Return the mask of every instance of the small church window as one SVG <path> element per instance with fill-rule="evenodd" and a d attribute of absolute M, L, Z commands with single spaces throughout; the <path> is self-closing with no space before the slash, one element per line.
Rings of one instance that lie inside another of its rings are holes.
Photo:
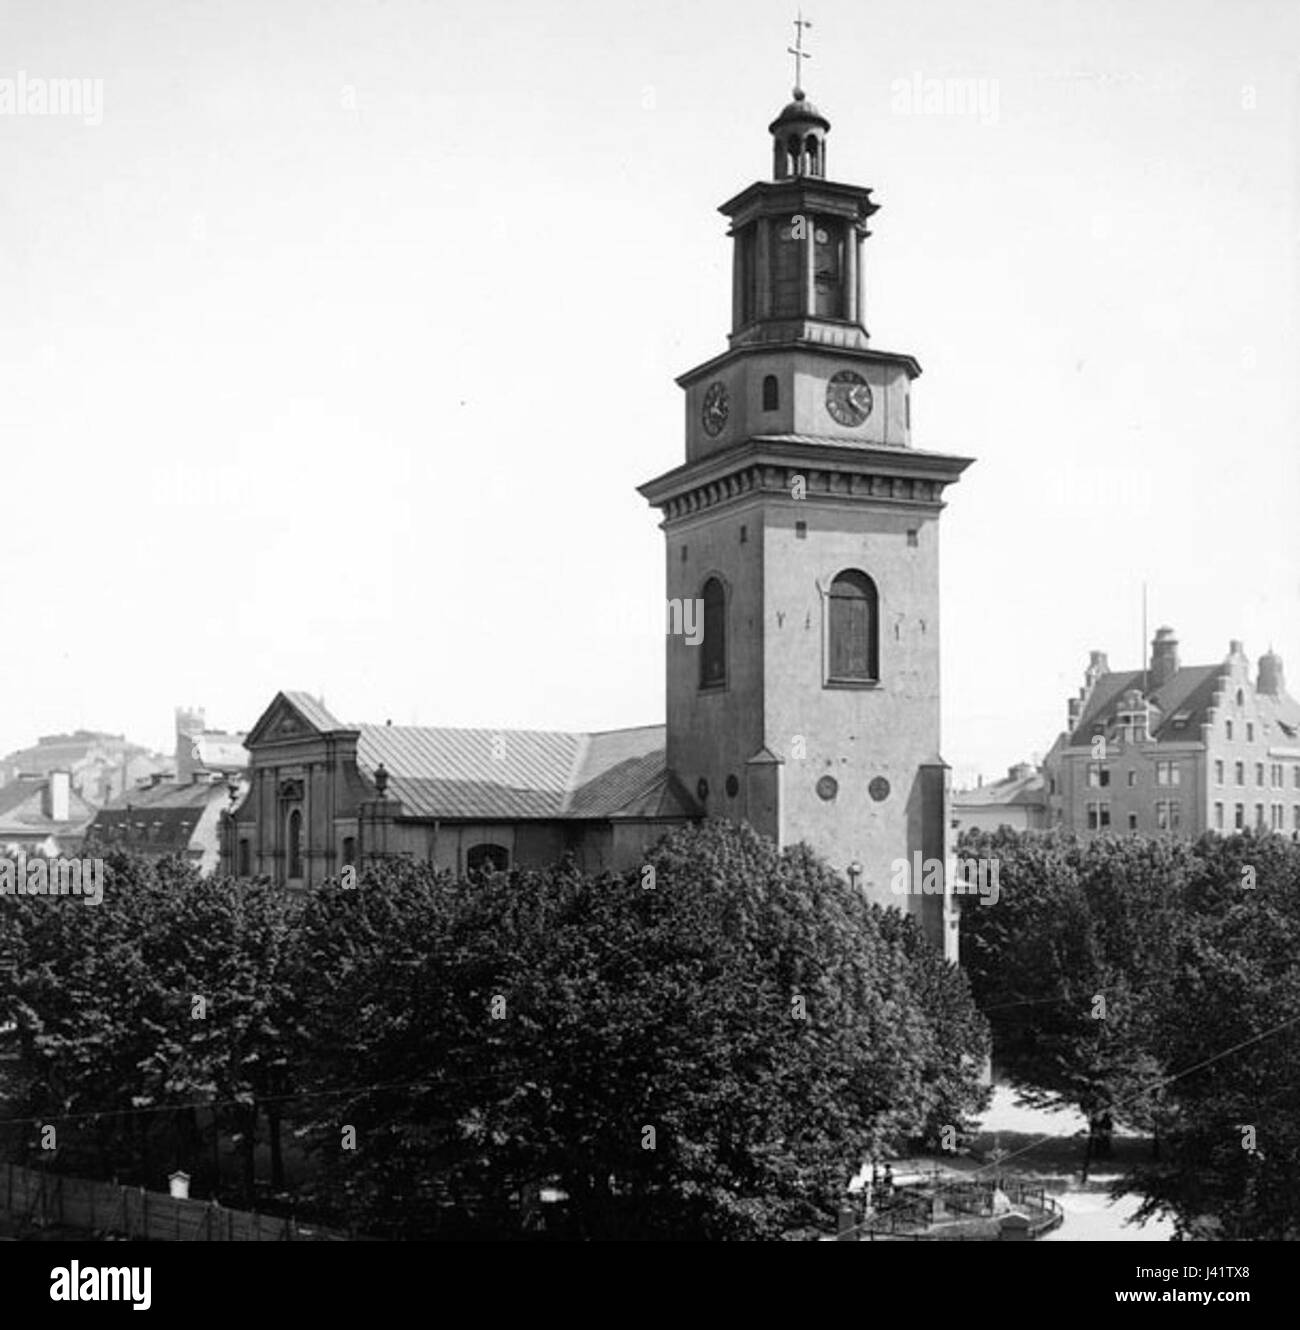
<path fill-rule="evenodd" d="M 509 853 L 506 847 L 492 843 L 482 843 L 472 846 L 468 851 L 466 857 L 466 868 L 468 873 L 483 872 L 504 872 L 508 870 L 509 860 Z"/>
<path fill-rule="evenodd" d="M 767 411 L 776 411 L 779 407 L 779 384 L 776 376 L 769 374 L 764 377 L 762 385 L 762 410 Z"/>
<path fill-rule="evenodd" d="M 710 578 L 705 582 L 702 593 L 703 630 L 701 648 L 701 669 L 700 688 L 722 687 L 726 681 L 726 600 L 723 585 L 717 578 Z"/>
<path fill-rule="evenodd" d="M 237 874 L 241 877 L 247 877 L 251 875 L 251 846 L 248 838 L 240 838 L 238 844 L 238 861 Z"/>
<path fill-rule="evenodd" d="M 857 570 L 846 570 L 833 579 L 828 600 L 828 643 L 829 675 L 830 681 L 873 682 L 878 680 L 878 594 L 872 578 Z"/>

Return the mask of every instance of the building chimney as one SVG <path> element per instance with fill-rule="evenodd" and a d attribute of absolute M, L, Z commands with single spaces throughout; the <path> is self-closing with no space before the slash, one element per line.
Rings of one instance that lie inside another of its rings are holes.
<path fill-rule="evenodd" d="M 1270 647 L 1269 651 L 1259 658 L 1256 688 L 1257 692 L 1278 699 L 1285 695 L 1285 686 L 1283 661 Z"/>
<path fill-rule="evenodd" d="M 55 822 L 67 822 L 70 817 L 70 798 L 71 776 L 69 771 L 52 771 L 46 782 L 43 803 L 43 811 L 46 817 Z"/>
<path fill-rule="evenodd" d="M 1090 661 L 1085 673 L 1085 685 L 1089 690 L 1102 675 L 1109 673 L 1109 667 L 1107 653 L 1093 649 L 1090 653 Z"/>
<path fill-rule="evenodd" d="M 1151 656 L 1148 680 L 1148 692 L 1152 693 L 1164 687 L 1179 671 L 1178 644 L 1173 629 L 1167 626 L 1158 627 L 1152 643 Z"/>

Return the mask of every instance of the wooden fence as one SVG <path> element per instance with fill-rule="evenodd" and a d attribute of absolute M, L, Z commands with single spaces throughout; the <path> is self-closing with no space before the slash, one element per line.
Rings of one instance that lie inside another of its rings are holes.
<path fill-rule="evenodd" d="M 20 1224 L 64 1226 L 73 1229 L 113 1233 L 129 1239 L 166 1241 L 347 1241 L 348 1235 L 316 1225 L 300 1224 L 297 1220 L 229 1209 L 212 1200 L 180 1199 L 146 1189 L 69 1177 L 8 1163 L 0 1177 L 0 1212 Z"/>

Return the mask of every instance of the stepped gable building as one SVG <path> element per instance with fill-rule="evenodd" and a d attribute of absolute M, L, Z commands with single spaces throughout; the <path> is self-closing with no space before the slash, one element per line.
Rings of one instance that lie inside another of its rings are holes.
<path fill-rule="evenodd" d="M 782 846 L 804 841 L 879 903 L 913 909 L 933 941 L 955 955 L 955 918 L 942 895 L 900 898 L 889 891 L 895 860 L 948 856 L 949 774 L 940 754 L 939 524 L 946 490 L 969 465 L 968 459 L 913 447 L 911 395 L 921 368 L 913 357 L 874 346 L 864 320 L 861 248 L 878 207 L 865 187 L 834 181 L 827 172 L 828 121 L 799 89 L 769 127 L 773 179 L 754 183 L 722 205 L 733 243 L 733 297 L 728 347 L 677 380 L 685 393 L 685 462 L 639 489 L 663 518 L 668 603 L 699 605 L 702 631 L 667 634 L 666 726 L 588 735 L 344 726 L 308 695 L 282 692 L 249 735 L 252 788 L 232 820 L 227 855 L 237 870 L 314 883 L 359 858 L 403 852 L 457 869 L 550 862 L 567 849 L 590 867 L 627 867 L 671 825 L 703 814 L 747 822 Z"/>
<path fill-rule="evenodd" d="M 1239 640 L 1232 641 L 1227 659 L 1214 665 L 1182 665 L 1173 629 L 1161 626 L 1154 636 L 1146 669 L 1111 672 L 1105 653 L 1093 650 L 1079 695 L 1068 702 L 1068 729 L 1058 739 L 1048 759 L 1049 797 L 1056 824 L 1082 834 L 1139 832 L 1195 838 L 1207 830 L 1229 833 L 1249 828 L 1276 831 L 1300 838 L 1300 706 L 1286 691 L 1283 662 L 1272 650 L 1260 657 L 1255 674 Z"/>

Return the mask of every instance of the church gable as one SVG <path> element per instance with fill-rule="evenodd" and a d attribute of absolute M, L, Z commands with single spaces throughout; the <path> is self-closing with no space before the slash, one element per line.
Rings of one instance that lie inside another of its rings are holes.
<path fill-rule="evenodd" d="M 256 723 L 244 743 L 249 750 L 269 743 L 313 737 L 346 728 L 324 708 L 323 704 L 306 694 L 294 692 L 280 692 Z"/>

